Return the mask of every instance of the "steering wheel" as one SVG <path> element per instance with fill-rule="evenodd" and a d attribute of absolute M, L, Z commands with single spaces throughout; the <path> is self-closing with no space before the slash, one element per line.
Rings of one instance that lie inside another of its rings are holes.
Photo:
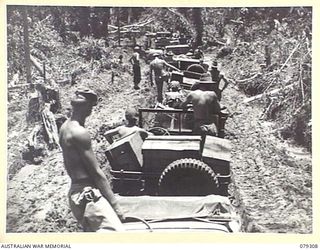
<path fill-rule="evenodd" d="M 167 129 L 160 127 L 153 127 L 149 129 L 148 132 L 150 132 L 154 134 L 155 135 L 170 135 L 169 131 Z"/>

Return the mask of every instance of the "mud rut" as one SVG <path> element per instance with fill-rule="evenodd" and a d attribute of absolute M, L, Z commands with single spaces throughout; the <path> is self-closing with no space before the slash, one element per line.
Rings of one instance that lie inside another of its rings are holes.
<path fill-rule="evenodd" d="M 258 120 L 263 110 L 256 107 L 240 104 L 238 106 L 236 100 L 232 107 L 232 99 L 241 101 L 245 98 L 237 90 L 230 88 L 225 92 L 225 102 L 230 104 L 229 109 L 234 112 L 234 116 L 230 118 L 227 124 L 227 129 L 229 133 L 229 138 L 232 142 L 233 147 L 232 154 L 232 167 L 234 184 L 231 187 L 236 197 L 236 205 L 242 215 L 243 223 L 243 230 L 248 232 L 297 233 L 312 233 L 312 172 L 311 155 L 303 149 L 289 144 L 276 138 L 272 134 L 272 124 Z"/>
<path fill-rule="evenodd" d="M 227 136 L 232 142 L 232 162 L 233 182 L 230 186 L 231 198 L 243 219 L 243 232 L 302 233 L 312 233 L 312 174 L 311 155 L 300 148 L 295 147 L 274 137 L 271 132 L 273 125 L 258 119 L 263 109 L 254 104 L 245 105 L 240 102 L 246 97 L 230 84 L 223 94 L 223 104 L 227 106 L 232 114 L 226 123 Z M 64 170 L 61 152 L 55 151 L 40 165 L 27 165 L 18 172 L 14 178 L 8 182 L 7 203 L 7 232 L 72 232 L 80 230 L 69 210 L 66 197 L 69 185 L 69 179 Z M 155 98 L 155 90 L 149 90 L 149 83 L 144 73 L 140 91 L 133 91 L 132 77 L 127 72 L 117 78 L 115 84 L 119 85 L 121 90 L 103 99 L 87 122 L 88 129 L 96 139 L 99 127 L 105 122 L 111 123 L 123 118 L 123 111 L 128 104 L 144 107 L 149 105 Z M 96 152 L 101 151 L 105 145 L 105 141 L 93 142 L 93 147 Z M 111 76 L 107 73 L 102 73 L 100 77 L 106 79 Z M 148 67 L 144 64 L 141 72 L 148 72 Z M 84 79 L 89 85 L 92 80 Z M 227 76 L 232 72 L 225 72 Z"/>

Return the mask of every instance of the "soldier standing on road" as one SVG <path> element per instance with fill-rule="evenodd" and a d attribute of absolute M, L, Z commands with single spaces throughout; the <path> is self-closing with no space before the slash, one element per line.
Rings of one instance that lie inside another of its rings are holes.
<path fill-rule="evenodd" d="M 93 91 L 86 89 L 79 89 L 72 100 L 71 103 L 73 109 L 71 117 L 61 126 L 59 137 L 59 141 L 61 146 L 66 170 L 71 179 L 71 186 L 68 194 L 70 207 L 73 214 L 77 220 L 83 227 L 84 231 L 93 232 L 106 230 L 110 231 L 124 231 L 123 226 L 120 220 L 124 220 L 124 216 L 122 212 L 106 177 L 101 169 L 95 156 L 92 150 L 90 136 L 87 130 L 84 126 L 85 120 L 91 113 L 92 109 L 97 103 L 97 96 Z"/>
<path fill-rule="evenodd" d="M 219 101 L 221 101 L 221 93 L 226 89 L 229 84 L 229 82 L 224 76 L 218 69 L 218 65 L 216 61 L 213 61 L 212 64 L 210 72 L 211 74 L 212 81 L 215 81 L 217 84 L 217 90 L 216 92 L 218 96 Z M 221 89 L 220 87 L 220 83 L 222 79 L 224 81 L 224 85 Z"/>
<path fill-rule="evenodd" d="M 181 71 L 180 70 L 166 62 L 166 61 L 160 58 L 159 59 L 160 55 L 159 53 L 155 53 L 154 55 L 154 59 L 150 64 L 150 78 L 151 86 L 153 86 L 153 75 L 154 73 L 154 77 L 157 88 L 157 101 L 162 104 L 163 98 L 163 85 L 164 81 L 167 81 L 169 77 L 169 73 L 165 71 L 165 66 L 177 71 Z"/>
<path fill-rule="evenodd" d="M 214 91 L 206 91 L 199 83 L 198 85 L 192 86 L 191 90 L 186 99 L 180 106 L 181 108 L 185 110 L 188 108 L 188 104 L 192 103 L 193 112 L 194 118 L 194 122 L 193 133 L 203 135 L 203 134 L 212 135 L 217 135 L 218 133 L 217 129 L 218 121 L 218 115 L 221 110 L 217 95 Z"/>
<path fill-rule="evenodd" d="M 138 86 L 141 80 L 141 75 L 140 60 L 139 49 L 140 49 L 137 45 L 134 49 L 134 52 L 132 56 L 129 60 L 133 67 L 133 71 L 134 79 L 133 78 L 134 85 L 134 89 L 136 89 L 137 90 L 141 88 Z"/>

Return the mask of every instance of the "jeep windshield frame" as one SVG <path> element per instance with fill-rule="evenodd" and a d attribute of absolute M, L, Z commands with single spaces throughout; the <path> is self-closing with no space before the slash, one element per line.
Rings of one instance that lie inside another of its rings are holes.
<path fill-rule="evenodd" d="M 187 117 L 185 116 L 189 115 L 189 117 L 193 119 L 193 110 L 185 110 L 181 109 L 165 108 L 161 109 L 155 108 L 142 108 L 140 109 L 139 110 L 139 127 L 146 129 L 144 122 L 145 121 L 144 114 L 145 113 L 151 114 L 152 113 L 156 115 L 159 114 L 163 115 L 169 118 L 170 120 L 170 126 L 165 126 L 154 124 L 150 127 L 160 127 L 166 129 L 171 134 L 177 134 L 181 135 L 186 134 L 192 134 L 192 127 L 188 127 L 188 128 L 184 125 L 187 125 L 182 121 Z M 193 123 L 192 121 L 191 124 Z"/>

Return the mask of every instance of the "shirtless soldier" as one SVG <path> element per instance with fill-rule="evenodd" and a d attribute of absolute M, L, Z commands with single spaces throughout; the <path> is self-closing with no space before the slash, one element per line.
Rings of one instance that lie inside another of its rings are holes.
<path fill-rule="evenodd" d="M 137 126 L 138 114 L 137 110 L 133 107 L 129 107 L 125 112 L 125 114 L 126 124 L 110 130 L 105 133 L 104 134 L 104 135 L 109 143 L 112 144 L 114 140 L 113 139 L 114 136 L 118 136 L 119 139 L 128 135 L 135 132 L 139 132 L 143 141 L 149 134 L 149 133 L 143 129 Z"/>
<path fill-rule="evenodd" d="M 141 88 L 138 86 L 141 80 L 141 76 L 140 59 L 139 50 L 140 50 L 138 46 L 137 45 L 134 49 L 134 52 L 132 56 L 129 60 L 133 67 L 133 71 L 134 79 L 133 78 L 134 84 L 134 89 L 136 89 L 137 90 Z"/>
<path fill-rule="evenodd" d="M 180 71 L 180 70 L 166 62 L 165 60 L 159 58 L 159 53 L 155 53 L 154 56 L 155 57 L 153 61 L 150 64 L 150 76 L 151 86 L 153 86 L 153 71 L 154 73 L 155 81 L 157 88 L 157 101 L 160 103 L 162 103 L 163 99 L 163 83 L 168 79 L 164 79 L 166 78 L 166 74 L 164 69 L 165 67 L 166 66 L 173 69 L 173 70 Z"/>
<path fill-rule="evenodd" d="M 219 101 L 221 101 L 221 93 L 226 89 L 229 84 L 229 82 L 223 74 L 218 69 L 218 65 L 217 61 L 213 61 L 211 67 L 210 73 L 213 81 L 217 82 L 216 88 L 217 87 L 216 93 L 218 97 Z M 223 79 L 224 83 L 224 86 L 221 88 L 220 89 L 220 84 Z"/>
<path fill-rule="evenodd" d="M 93 232 L 106 230 L 123 231 L 123 226 L 120 219 L 124 219 L 124 217 L 108 181 L 98 164 L 97 160 L 92 150 L 90 135 L 84 126 L 85 120 L 91 113 L 92 109 L 97 103 L 97 96 L 93 91 L 86 89 L 77 90 L 74 97 L 71 102 L 73 110 L 71 117 L 63 124 L 60 130 L 59 140 L 63 153 L 64 162 L 67 172 L 71 179 L 71 186 L 68 194 L 70 207 L 73 214 L 85 231 Z"/>
<path fill-rule="evenodd" d="M 217 95 L 214 91 L 206 91 L 202 89 L 201 84 L 193 86 L 185 101 L 181 104 L 180 108 L 186 109 L 188 108 L 188 104 L 192 103 L 194 118 L 194 124 L 193 133 L 198 134 L 217 135 L 218 131 L 217 130 L 218 119 L 218 115 L 220 111 L 220 106 Z"/>

